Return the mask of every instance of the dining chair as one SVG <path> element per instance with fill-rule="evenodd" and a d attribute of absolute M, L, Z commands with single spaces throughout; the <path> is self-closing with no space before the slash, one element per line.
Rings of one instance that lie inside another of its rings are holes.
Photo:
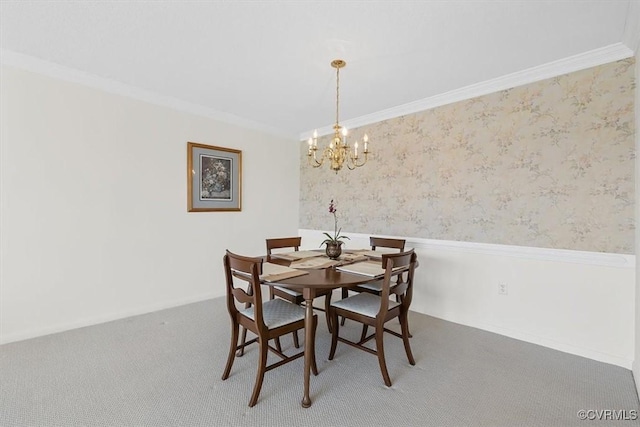
<path fill-rule="evenodd" d="M 273 249 L 282 249 L 287 248 L 295 250 L 293 251 L 298 251 L 301 244 L 301 237 L 286 237 L 284 238 L 278 238 L 266 239 L 267 262 L 272 262 Z M 269 295 L 270 299 L 274 299 L 275 295 L 293 303 L 300 305 L 304 300 L 300 292 L 275 285 L 269 286 Z"/>
<path fill-rule="evenodd" d="M 226 290 L 228 311 L 231 319 L 231 343 L 225 369 L 221 380 L 226 380 L 229 376 L 237 351 L 256 342 L 259 343 L 258 369 L 252 394 L 249 403 L 249 408 L 256 404 L 262 385 L 265 372 L 303 356 L 304 351 L 288 356 L 280 350 L 269 345 L 270 340 L 280 341 L 278 337 L 305 328 L 305 309 L 282 299 L 262 300 L 261 284 L 259 277 L 262 271 L 262 258 L 247 257 L 235 254 L 227 250 L 223 259 L 226 279 Z M 254 333 L 256 337 L 238 345 L 238 339 L 240 326 Z M 267 365 L 267 359 L 268 351 L 272 351 L 283 360 Z M 312 352 L 311 369 L 314 375 L 318 374 L 315 357 Z M 315 340 L 315 333 L 317 325 L 317 317 L 314 313 L 312 339 Z"/>
<path fill-rule="evenodd" d="M 295 237 L 274 238 L 266 239 L 266 249 L 267 253 L 266 260 L 268 262 L 274 261 L 272 256 L 275 250 L 282 249 L 292 249 L 298 252 L 301 245 L 301 237 L 297 236 Z M 302 293 L 298 291 L 275 285 L 269 285 L 269 299 L 272 300 L 276 297 L 278 297 L 296 305 L 301 305 L 304 301 Z M 292 334 L 294 345 L 297 349 L 300 347 L 297 331 L 293 331 Z M 245 342 L 247 333 L 247 329 L 242 329 L 241 343 Z M 276 348 L 281 352 L 280 340 L 276 341 Z M 242 347 L 238 352 L 238 356 L 242 356 L 244 351 Z M 327 319 L 328 322 L 328 314 Z"/>
<path fill-rule="evenodd" d="M 404 251 L 406 240 L 402 239 L 398 239 L 378 237 L 371 236 L 369 240 L 371 248 L 374 252 L 378 248 L 383 248 L 396 249 L 400 252 Z M 368 292 L 376 295 L 380 295 L 382 290 L 382 280 L 373 281 L 347 289 L 348 288 L 342 288 L 342 298 L 344 299 L 349 296 L 349 291 L 360 292 Z M 362 331 L 361 338 L 363 340 L 367 333 L 367 325 L 365 324 Z M 344 325 L 346 319 L 342 318 L 341 324 Z M 398 276 L 397 281 L 400 281 L 402 278 Z M 400 297 L 396 296 L 398 303 Z"/>
<path fill-rule="evenodd" d="M 386 386 L 392 385 L 386 364 L 383 342 L 384 331 L 402 339 L 409 363 L 415 366 L 415 361 L 410 347 L 408 325 L 408 312 L 412 299 L 414 274 L 416 263 L 416 255 L 413 249 L 397 254 L 382 254 L 382 265 L 385 271 L 380 295 L 364 292 L 330 303 L 330 314 L 333 322 L 332 339 L 329 360 L 333 360 L 336 350 L 338 341 L 345 343 L 362 350 L 377 355 L 381 372 Z M 356 342 L 339 336 L 340 326 L 338 320 L 339 316 L 347 318 L 375 328 L 375 333 Z M 390 320 L 398 317 L 401 327 L 401 333 L 385 328 L 385 324 Z M 375 349 L 369 348 L 364 344 L 375 337 Z M 406 277 L 398 283 L 395 279 L 406 273 Z M 399 301 L 389 299 L 391 295 L 399 296 Z"/>
<path fill-rule="evenodd" d="M 370 236 L 370 245 L 372 250 L 374 251 L 378 248 L 385 248 L 396 249 L 400 252 L 404 251 L 406 240 L 402 239 L 397 239 L 376 237 Z M 374 281 L 359 285 L 353 288 L 343 288 L 342 293 L 342 297 L 344 298 L 348 297 L 348 292 L 349 290 L 357 292 L 367 292 L 380 295 L 382 288 L 382 280 Z"/>
<path fill-rule="evenodd" d="M 267 261 L 273 261 L 274 250 L 279 249 L 291 248 L 298 252 L 301 245 L 301 237 L 286 237 L 284 238 L 276 238 L 266 239 Z M 276 296 L 298 305 L 301 305 L 304 301 L 302 293 L 292 289 L 281 287 L 276 284 L 269 287 L 269 298 L 273 300 Z M 329 331 L 331 330 L 328 308 L 331 300 L 332 290 L 320 291 L 317 296 L 325 296 L 325 308 L 313 307 L 318 310 L 324 311 Z M 298 349 L 299 345 L 297 333 L 294 333 L 294 344 Z"/>

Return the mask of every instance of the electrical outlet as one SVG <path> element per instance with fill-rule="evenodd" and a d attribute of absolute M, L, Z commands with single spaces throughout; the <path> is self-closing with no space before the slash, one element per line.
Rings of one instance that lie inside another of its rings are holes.
<path fill-rule="evenodd" d="M 506 283 L 500 282 L 498 285 L 498 294 L 501 295 L 508 295 L 508 286 Z"/>

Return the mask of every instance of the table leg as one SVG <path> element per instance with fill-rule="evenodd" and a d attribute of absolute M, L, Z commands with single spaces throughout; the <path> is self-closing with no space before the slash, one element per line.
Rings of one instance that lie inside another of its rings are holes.
<path fill-rule="evenodd" d="M 313 330 L 313 298 L 305 300 L 306 304 L 305 323 L 305 340 L 304 363 L 304 394 L 302 402 L 302 407 L 307 408 L 311 406 L 310 391 L 310 375 L 312 358 L 314 353 Z"/>

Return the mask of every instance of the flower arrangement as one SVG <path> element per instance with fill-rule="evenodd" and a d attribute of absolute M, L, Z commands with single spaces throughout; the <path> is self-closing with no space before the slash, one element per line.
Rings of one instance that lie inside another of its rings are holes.
<path fill-rule="evenodd" d="M 343 242 L 341 241 L 344 239 L 350 240 L 349 237 L 340 235 L 341 227 L 339 230 L 338 227 L 337 210 L 335 206 L 334 200 L 332 199 L 329 206 L 329 211 L 334 217 L 334 232 L 333 236 L 326 232 L 324 234 L 327 238 L 321 243 L 321 247 L 324 244 L 330 245 L 329 244 L 340 246 Z"/>
<path fill-rule="evenodd" d="M 204 159 L 203 163 L 203 167 L 201 187 L 201 196 L 203 199 L 224 198 L 230 196 L 230 174 L 229 169 L 230 163 L 228 160 L 222 161 L 223 160 Z"/>

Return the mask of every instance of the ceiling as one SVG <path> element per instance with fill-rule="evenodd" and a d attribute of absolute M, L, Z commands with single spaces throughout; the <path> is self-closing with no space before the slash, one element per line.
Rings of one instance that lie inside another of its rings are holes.
<path fill-rule="evenodd" d="M 56 64 L 110 81 L 197 108 L 214 117 L 226 117 L 246 125 L 297 139 L 312 129 L 330 126 L 335 120 L 336 74 L 329 62 L 342 57 L 348 64 L 340 73 L 340 114 L 341 122 L 426 99 L 612 45 L 625 43 L 636 0 L 416 1 L 110 1 L 1 1 L 0 6 L 0 40 L 3 59 L 19 54 Z"/>

